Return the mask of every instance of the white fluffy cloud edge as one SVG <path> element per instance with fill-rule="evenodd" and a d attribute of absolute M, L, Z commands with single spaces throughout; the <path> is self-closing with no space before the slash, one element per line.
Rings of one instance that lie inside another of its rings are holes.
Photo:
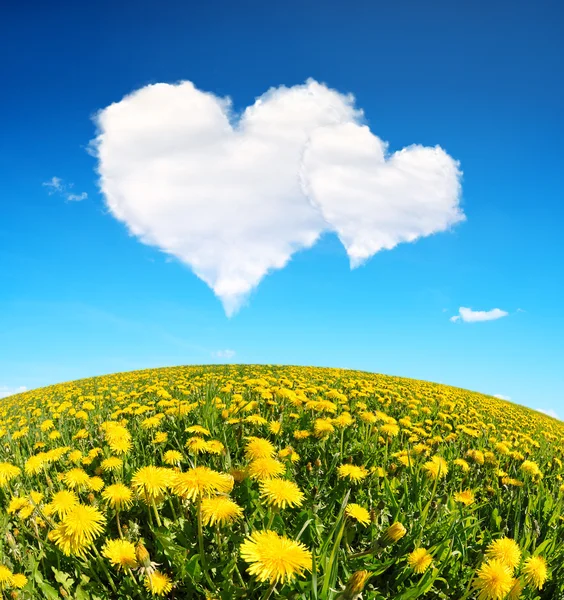
<path fill-rule="evenodd" d="M 131 234 L 187 264 L 219 297 L 228 316 L 236 312 L 267 273 L 284 267 L 295 252 L 312 247 L 324 232 L 336 232 L 354 269 L 379 251 L 447 230 L 465 219 L 460 203 L 461 191 L 459 163 L 439 147 L 413 145 L 389 154 L 387 144 L 371 132 L 353 98 L 310 79 L 304 85 L 271 88 L 240 114 L 234 114 L 231 100 L 197 89 L 192 82 L 150 84 L 99 111 L 96 116 L 97 135 L 90 146 L 98 161 L 99 184 L 110 213 L 126 225 Z"/>
<path fill-rule="evenodd" d="M 29 389 L 24 386 L 20 386 L 15 388 L 7 386 L 0 386 L 0 399 L 25 392 Z"/>
<path fill-rule="evenodd" d="M 467 307 L 459 307 L 459 314 L 449 318 L 451 322 L 458 322 L 460 321 L 468 323 L 496 320 L 508 316 L 509 312 L 496 308 L 485 311 L 481 310 L 475 311 Z"/>

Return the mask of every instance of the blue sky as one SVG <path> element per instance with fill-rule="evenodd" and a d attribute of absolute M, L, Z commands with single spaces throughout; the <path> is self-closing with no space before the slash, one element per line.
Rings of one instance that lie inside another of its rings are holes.
<path fill-rule="evenodd" d="M 374 3 L 264 2 L 141 3 L 38 3 L 6 8 L 0 25 L 1 77 L 5 87 L 0 97 L 2 190 L 0 194 L 0 393 L 109 372 L 156 366 L 226 362 L 307 364 L 355 368 L 430 380 L 509 397 L 516 402 L 564 415 L 564 318 L 562 313 L 564 245 L 560 231 L 564 214 L 562 168 L 564 83 L 559 74 L 564 56 L 563 9 L 560 2 Z M 237 114 L 271 87 L 301 85 L 310 77 L 342 93 L 353 93 L 371 131 L 389 144 L 390 153 L 412 144 L 439 145 L 459 162 L 463 172 L 461 206 L 467 219 L 446 231 L 378 252 L 353 271 L 344 248 L 333 231 L 324 232 L 313 247 L 296 252 L 286 266 L 265 276 L 236 315 L 227 318 L 218 296 L 181 261 L 139 241 L 110 212 L 98 185 L 97 160 L 87 148 L 96 134 L 94 114 L 149 83 L 187 81 L 219 97 L 230 96 Z M 499 308 L 509 314 L 501 319 L 479 322 L 451 322 L 462 306 L 481 312 Z M 61 177 L 60 190 L 42 184 Z M 69 194 L 89 196 L 81 201 L 68 201 Z"/>

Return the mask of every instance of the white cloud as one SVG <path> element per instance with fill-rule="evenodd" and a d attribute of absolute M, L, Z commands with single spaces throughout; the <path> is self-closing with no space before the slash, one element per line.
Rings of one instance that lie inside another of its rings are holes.
<path fill-rule="evenodd" d="M 441 149 L 413 146 L 388 156 L 387 145 L 362 124 L 363 113 L 354 106 L 354 99 L 309 79 L 306 85 L 272 88 L 239 116 L 233 114 L 230 100 L 197 90 L 191 82 L 149 85 L 100 111 L 96 118 L 98 134 L 92 145 L 98 161 L 101 188 L 111 215 L 125 223 L 132 234 L 182 261 L 213 289 L 229 315 L 234 313 L 269 271 L 284 267 L 295 252 L 312 246 L 323 232 L 335 231 L 345 247 L 354 268 L 380 250 L 444 230 L 465 218 L 459 205 L 460 189 L 458 163 Z"/>
<path fill-rule="evenodd" d="M 0 386 L 0 398 L 4 398 L 13 395 L 21 393 L 27 391 L 27 387 L 23 386 L 17 387 L 18 388 L 13 388 L 6 386 Z"/>
<path fill-rule="evenodd" d="M 219 359 L 230 359 L 234 357 L 236 353 L 234 350 L 228 349 L 223 349 L 225 350 L 220 350 L 213 352 L 212 351 L 212 356 Z"/>
<path fill-rule="evenodd" d="M 550 409 L 545 409 L 537 408 L 536 410 L 549 416 L 559 420 L 560 418 L 559 416 L 554 410 Z"/>
<path fill-rule="evenodd" d="M 494 320 L 507 316 L 509 313 L 503 310 L 496 308 L 486 311 L 475 311 L 470 308 L 464 307 L 459 307 L 459 315 L 457 315 L 450 317 L 450 322 L 456 322 L 460 320 L 467 322 L 478 322 Z"/>
<path fill-rule="evenodd" d="M 80 201 L 84 200 L 88 198 L 88 194 L 85 192 L 83 192 L 79 194 L 67 194 L 66 199 L 69 201 Z"/>
<path fill-rule="evenodd" d="M 43 183 L 42 185 L 48 188 L 49 195 L 59 192 L 63 192 L 63 183 L 62 179 L 54 176 L 51 180 Z"/>
<path fill-rule="evenodd" d="M 57 194 L 63 197 L 65 200 L 70 202 L 75 201 L 81 201 L 88 198 L 88 194 L 84 192 L 77 194 L 70 192 L 74 186 L 73 182 L 67 183 L 62 179 L 58 177 L 52 177 L 51 180 L 42 183 L 43 186 L 47 187 L 49 195 Z"/>
<path fill-rule="evenodd" d="M 500 394 L 495 394 L 494 397 L 503 400 L 510 401 L 511 399 L 511 397 Z"/>

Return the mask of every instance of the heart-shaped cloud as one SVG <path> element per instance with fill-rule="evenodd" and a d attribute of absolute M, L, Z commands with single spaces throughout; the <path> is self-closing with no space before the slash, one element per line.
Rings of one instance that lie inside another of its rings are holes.
<path fill-rule="evenodd" d="M 145 243 L 154 245 L 190 266 L 196 275 L 209 285 L 222 302 L 228 315 L 236 311 L 251 291 L 270 270 L 282 268 L 296 251 L 312 246 L 323 231 L 335 230 L 348 251 L 353 267 L 379 250 L 445 229 L 464 218 L 459 206 L 459 173 L 457 163 L 439 148 L 412 147 L 386 158 L 386 145 L 361 124 L 362 112 L 354 107 L 354 100 L 310 79 L 304 86 L 272 88 L 238 117 L 232 113 L 230 101 L 196 89 L 191 82 L 149 85 L 100 111 L 96 118 L 98 134 L 93 144 L 99 163 L 100 185 L 110 211 Z"/>

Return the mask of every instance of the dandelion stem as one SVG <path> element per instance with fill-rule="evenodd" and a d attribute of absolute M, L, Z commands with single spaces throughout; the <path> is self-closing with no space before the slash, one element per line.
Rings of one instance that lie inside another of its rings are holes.
<path fill-rule="evenodd" d="M 116 522 L 119 535 L 120 538 L 123 539 L 123 536 L 121 527 L 119 514 L 119 510 L 116 510 Z"/>
<path fill-rule="evenodd" d="M 263 597 L 263 599 L 261 600 L 268 600 L 271 596 L 274 591 L 276 585 L 276 581 L 274 581 L 270 586 L 269 588 Z"/>
<path fill-rule="evenodd" d="M 204 548 L 203 532 L 202 519 L 201 502 L 201 498 L 202 497 L 198 496 L 197 505 L 197 516 L 198 538 L 199 549 L 200 559 L 202 571 L 208 584 L 214 590 L 214 585 L 210 578 L 208 571 L 207 561 Z"/>
<path fill-rule="evenodd" d="M 152 506 L 154 511 L 157 523 L 157 524 L 160 528 L 162 525 L 162 523 L 160 517 L 154 497 L 152 501 Z"/>

